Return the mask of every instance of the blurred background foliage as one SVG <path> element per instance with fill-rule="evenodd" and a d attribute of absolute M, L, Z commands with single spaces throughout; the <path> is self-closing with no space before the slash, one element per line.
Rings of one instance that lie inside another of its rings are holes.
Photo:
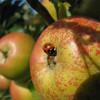
<path fill-rule="evenodd" d="M 0 90 L 0 100 L 12 100 L 9 92 L 9 89 L 5 90 Z"/>
<path fill-rule="evenodd" d="M 0 0 L 0 37 L 1 37 L 6 34 L 12 32 L 22 32 L 30 34 L 33 38 L 34 37 L 36 41 L 42 31 L 47 27 L 47 24 L 39 14 L 33 9 L 32 9 L 26 1 L 27 0 Z M 53 11 L 56 9 L 53 6 L 52 1 L 58 1 L 62 3 L 67 2 L 69 3 L 64 4 L 60 4 L 59 7 L 59 17 L 61 18 L 65 17 L 65 15 L 63 17 L 64 11 L 65 10 L 66 12 L 66 8 L 68 9 L 67 15 L 66 16 L 76 15 L 86 16 L 94 18 L 98 20 L 100 20 L 100 15 L 99 11 L 100 7 L 100 0 L 40 0 L 38 1 L 43 2 L 43 6 L 45 6 L 48 11 L 49 12 L 51 16 L 53 16 L 55 20 L 57 20 L 56 15 L 56 11 Z M 65 4 L 65 7 L 64 6 Z"/>
<path fill-rule="evenodd" d="M 31 7 L 25 2 L 27 0 L 3 0 L 2 2 L 1 0 L 0 7 L 0 37 L 1 37 L 6 34 L 8 33 L 15 32 L 21 32 L 30 34 L 33 38 L 34 36 L 34 38 L 36 41 L 38 37 L 43 30 L 47 25 L 45 21 L 43 19 L 35 10 L 29 8 Z"/>

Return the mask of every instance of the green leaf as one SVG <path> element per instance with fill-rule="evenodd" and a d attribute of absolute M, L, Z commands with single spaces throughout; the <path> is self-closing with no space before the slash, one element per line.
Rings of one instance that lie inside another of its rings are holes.
<path fill-rule="evenodd" d="M 53 3 L 49 0 L 42 0 L 42 3 L 44 7 L 45 7 L 52 18 L 56 21 L 57 21 L 57 14 L 56 9 Z"/>
<path fill-rule="evenodd" d="M 33 98 L 36 100 L 41 100 L 41 99 L 37 91 L 35 89 L 32 93 Z"/>
<path fill-rule="evenodd" d="M 59 0 L 51 0 L 51 1 L 54 5 L 56 9 L 57 14 L 57 18 L 58 18 L 58 14 L 59 8 L 58 3 L 60 3 Z"/>
<path fill-rule="evenodd" d="M 59 10 L 58 14 L 59 18 L 60 19 L 71 16 L 70 12 L 69 11 L 69 7 L 71 7 L 71 5 L 70 4 L 66 2 L 62 3 L 61 2 L 57 5 L 59 6 Z"/>
<path fill-rule="evenodd" d="M 69 18 L 71 15 L 70 11 L 68 9 L 66 13 Z"/>

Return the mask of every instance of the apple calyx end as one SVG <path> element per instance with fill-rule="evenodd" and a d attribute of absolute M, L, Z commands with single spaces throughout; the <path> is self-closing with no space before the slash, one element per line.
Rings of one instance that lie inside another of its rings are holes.
<path fill-rule="evenodd" d="M 6 60 L 8 57 L 9 50 L 7 51 L 3 52 L 5 51 L 0 51 L 0 64 L 4 64 Z"/>

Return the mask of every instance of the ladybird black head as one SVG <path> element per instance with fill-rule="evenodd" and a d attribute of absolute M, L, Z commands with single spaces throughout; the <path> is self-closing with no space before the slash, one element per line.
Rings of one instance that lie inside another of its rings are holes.
<path fill-rule="evenodd" d="M 45 43 L 47 44 L 44 44 L 43 49 L 46 54 L 50 56 L 56 56 L 57 50 L 56 52 L 56 48 L 52 45 L 54 44 L 49 43 Z"/>
<path fill-rule="evenodd" d="M 48 52 L 49 52 L 51 56 L 55 56 L 56 54 L 56 50 L 54 46 L 53 48 L 48 50 Z"/>

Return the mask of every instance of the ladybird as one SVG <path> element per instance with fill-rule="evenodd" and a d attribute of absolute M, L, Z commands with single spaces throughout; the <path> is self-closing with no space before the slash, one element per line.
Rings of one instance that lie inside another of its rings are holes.
<path fill-rule="evenodd" d="M 56 56 L 56 48 L 52 45 L 54 44 L 49 43 L 45 43 L 43 46 L 43 49 L 46 54 L 50 56 Z"/>

